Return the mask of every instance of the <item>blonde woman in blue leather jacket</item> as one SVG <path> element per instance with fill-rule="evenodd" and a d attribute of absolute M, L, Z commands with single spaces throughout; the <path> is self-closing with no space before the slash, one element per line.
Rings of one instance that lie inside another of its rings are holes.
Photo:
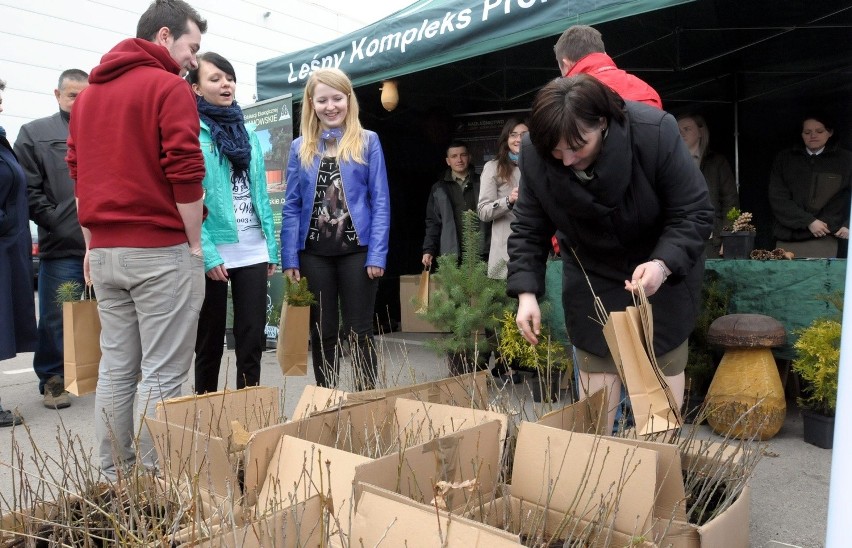
<path fill-rule="evenodd" d="M 311 337 L 313 366 L 317 384 L 321 386 L 337 386 L 342 354 L 339 349 L 339 319 L 341 315 L 345 329 L 343 336 L 350 340 L 355 390 L 374 388 L 377 374 L 376 355 L 373 340 L 373 319 L 378 280 L 385 272 L 390 220 L 388 184 L 382 148 L 377 135 L 362 128 L 358 118 L 358 103 L 348 77 L 339 69 L 320 69 L 311 74 L 306 85 L 301 118 L 301 136 L 292 142 L 287 170 L 287 185 L 282 216 L 282 268 L 291 281 L 305 276 L 318 302 L 311 307 Z"/>

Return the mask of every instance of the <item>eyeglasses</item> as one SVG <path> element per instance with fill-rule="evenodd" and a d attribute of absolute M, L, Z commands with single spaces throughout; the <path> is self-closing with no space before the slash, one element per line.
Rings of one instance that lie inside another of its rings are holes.
<path fill-rule="evenodd" d="M 509 137 L 514 139 L 515 138 L 521 138 L 525 135 L 528 134 L 528 130 L 523 132 L 513 132 L 509 134 Z"/>

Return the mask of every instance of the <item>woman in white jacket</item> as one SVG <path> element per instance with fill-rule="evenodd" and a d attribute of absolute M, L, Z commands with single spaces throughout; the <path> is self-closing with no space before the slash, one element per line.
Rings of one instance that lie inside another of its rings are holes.
<path fill-rule="evenodd" d="M 480 191 L 477 210 L 481 221 L 492 223 L 491 241 L 488 264 L 488 276 L 495 279 L 506 279 L 508 261 L 507 242 L 511 229 L 510 225 L 514 217 L 512 210 L 517 199 L 520 171 L 517 165 L 522 137 L 527 133 L 528 129 L 523 119 L 513 116 L 507 120 L 500 134 L 497 154 L 495 158 L 485 164 L 480 180 Z"/>
<path fill-rule="evenodd" d="M 522 137 L 529 131 L 524 120 L 518 117 L 511 117 L 505 123 L 498 141 L 498 150 L 495 158 L 486 163 L 480 178 L 480 191 L 477 208 L 478 214 L 481 220 L 492 224 L 488 266 L 488 276 L 495 279 L 505 279 L 507 275 L 508 254 L 507 249 L 508 238 L 511 233 L 511 223 L 515 217 L 512 210 L 518 197 L 518 187 L 520 176 L 520 171 L 517 165 Z M 493 371 L 496 376 L 505 372 L 507 366 L 501 362 L 498 355 L 498 362 Z M 496 335 L 490 331 L 486 334 L 496 347 Z M 510 378 L 516 383 L 521 381 L 519 374 L 515 374 Z"/>

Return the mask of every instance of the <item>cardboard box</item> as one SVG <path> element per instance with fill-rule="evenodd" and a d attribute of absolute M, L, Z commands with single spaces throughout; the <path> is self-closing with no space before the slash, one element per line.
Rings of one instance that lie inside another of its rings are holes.
<path fill-rule="evenodd" d="M 246 446 L 244 482 L 247 504 L 254 504 L 255 495 L 259 493 L 274 461 L 274 454 L 281 438 L 286 435 L 373 459 L 393 454 L 398 466 L 401 453 L 416 445 L 428 443 L 457 431 L 464 431 L 489 421 L 498 421 L 497 432 L 494 442 L 495 467 L 499 469 L 499 461 L 502 457 L 502 446 L 508 430 L 508 416 L 499 413 L 398 398 L 387 398 L 370 402 L 354 404 L 315 415 L 303 420 L 274 426 L 254 432 Z M 394 478 L 400 475 L 394 472 Z"/>
<path fill-rule="evenodd" d="M 400 298 L 401 320 L 401 330 L 404 332 L 416 332 L 435 333 L 444 332 L 431 324 L 424 319 L 415 312 L 417 306 L 412 301 L 419 294 L 420 274 L 415 275 L 404 275 L 400 276 Z M 430 300 L 435 290 L 437 283 L 433 277 L 430 277 Z"/>
<path fill-rule="evenodd" d="M 445 482 L 445 492 L 441 494 L 439 506 L 461 516 L 468 509 L 481 503 L 483 496 L 490 498 L 497 489 L 502 470 L 502 447 L 499 440 L 501 428 L 499 421 L 489 421 L 400 451 L 359 466 L 356 471 L 355 481 L 380 487 L 405 496 L 415 501 L 431 505 L 436 497 L 436 488 L 440 482 Z M 471 482 L 476 485 L 466 489 Z"/>
<path fill-rule="evenodd" d="M 330 514 L 329 526 L 331 536 L 348 531 L 355 467 L 372 460 L 367 457 L 286 435 L 281 437 L 274 452 L 258 494 L 255 512 L 260 515 L 277 511 L 296 502 L 302 502 L 313 496 L 320 496 L 324 507 Z"/>
<path fill-rule="evenodd" d="M 212 527 L 212 537 L 205 540 L 194 540 L 178 546 L 182 547 L 227 548 L 262 548 L 267 547 L 290 548 L 318 547 L 322 545 L 321 541 L 322 533 L 321 529 L 322 507 L 319 496 L 314 496 L 304 501 L 279 510 L 249 523 L 234 528 Z M 204 534 L 197 530 L 194 535 Z"/>
<path fill-rule="evenodd" d="M 347 394 L 347 402 L 358 402 L 371 401 L 383 398 L 400 397 L 416 400 L 479 409 L 487 409 L 489 400 L 488 391 L 488 380 L 490 373 L 486 371 L 480 371 L 433 381 L 399 387 L 364 391 Z"/>
<path fill-rule="evenodd" d="M 607 409 L 608 401 L 606 388 L 602 388 L 587 398 L 548 413 L 539 418 L 535 423 L 568 431 L 602 435 L 609 434 L 606 423 L 608 418 Z"/>
<path fill-rule="evenodd" d="M 570 432 L 523 421 L 520 426 L 512 470 L 511 485 L 505 495 L 472 510 L 470 516 L 487 524 L 510 531 L 524 538 L 552 541 L 569 538 L 586 542 L 588 546 L 652 546 L 641 538 L 652 531 L 652 513 L 654 501 L 657 459 L 656 451 L 620 444 L 598 436 Z"/>
<path fill-rule="evenodd" d="M 371 458 L 287 435 L 282 436 L 277 444 L 259 490 L 254 512 L 260 516 L 316 495 L 321 495 L 323 508 L 329 513 L 329 532 L 330 536 L 348 536 L 353 508 L 352 503 L 359 495 L 353 491 L 354 485 L 364 483 L 375 484 L 419 501 L 428 503 L 433 497 L 436 482 L 460 483 L 469 480 L 476 481 L 487 492 L 493 492 L 499 477 L 499 435 L 501 426 L 499 421 L 489 421 L 474 427 L 460 430 L 449 435 L 405 448 L 396 453 L 375 460 Z M 448 497 L 451 507 L 464 506 L 464 497 Z"/>
<path fill-rule="evenodd" d="M 240 505 L 238 474 L 243 464 L 243 450 L 252 430 L 279 423 L 279 389 L 270 387 L 250 387 L 240 390 L 230 390 L 171 399 L 157 404 L 156 418 L 145 417 L 144 421 L 150 433 L 167 482 L 171 484 L 179 484 L 187 478 L 192 478 L 193 485 L 187 487 L 190 493 L 196 493 L 199 489 L 215 499 L 231 497 L 228 514 L 237 511 Z"/>
<path fill-rule="evenodd" d="M 561 492 L 575 495 L 582 501 L 582 491 L 611 484 L 622 485 L 617 513 L 626 516 L 626 520 L 615 517 L 612 521 L 612 530 L 626 537 L 641 538 L 656 545 L 683 548 L 747 547 L 749 540 L 749 516 L 750 490 L 747 485 L 730 507 L 710 521 L 699 527 L 686 522 L 686 491 L 683 478 L 683 469 L 706 476 L 736 475 L 736 467 L 742 457 L 739 447 L 711 442 L 696 442 L 684 448 L 676 445 L 623 438 L 597 437 L 570 431 L 570 427 L 559 434 L 551 427 L 522 423 L 515 452 L 515 466 L 512 477 L 511 495 L 490 510 L 489 523 L 501 519 L 508 524 L 508 519 L 521 511 L 520 499 L 524 501 L 523 513 L 527 515 L 540 514 L 538 519 L 529 520 L 534 526 L 549 525 L 548 521 L 564 522 L 569 513 L 571 526 L 589 527 L 589 517 L 565 507 Z M 525 474 L 531 469 L 553 467 L 546 462 L 548 453 L 561 456 L 575 468 L 584 469 L 589 478 L 600 478 L 585 486 L 580 478 L 569 475 L 565 484 L 561 476 L 548 503 L 548 510 L 541 509 L 540 498 L 529 486 L 545 484 L 553 478 L 529 477 Z M 624 469 L 631 468 L 630 481 L 624 481 L 623 471 L 605 467 L 600 461 L 605 453 L 608 461 L 614 455 L 624 459 Z M 544 454 L 535 448 L 544 444 L 551 449 Z M 518 476 L 515 471 L 519 460 L 524 463 Z M 598 455 L 593 459 L 588 458 L 589 454 Z"/>
<path fill-rule="evenodd" d="M 401 495 L 371 485 L 359 484 L 360 495 L 352 524 L 352 537 L 360 540 L 362 546 L 431 546 L 505 548 L 522 546 L 517 535 L 439 510 L 432 506 L 415 502 Z"/>
<path fill-rule="evenodd" d="M 208 433 L 213 436 L 225 438 L 232 436 L 235 428 L 234 421 L 238 422 L 245 431 L 249 432 L 280 422 L 280 389 L 273 387 L 254 386 L 238 390 L 227 390 L 197 395 L 191 395 L 172 399 L 157 403 L 156 418 L 162 421 L 193 427 L 201 432 Z"/>
<path fill-rule="evenodd" d="M 307 385 L 304 389 L 297 403 L 292 416 L 292 420 L 300 420 L 312 415 L 344 404 L 349 396 L 349 393 L 340 390 L 312 385 Z"/>
<path fill-rule="evenodd" d="M 222 508 L 219 512 L 228 517 L 241 513 L 242 498 L 240 495 L 238 478 L 241 465 L 241 452 L 230 453 L 228 440 L 198 431 L 193 428 L 144 416 L 144 422 L 150 433 L 166 483 L 189 497 L 202 496 L 207 499 L 211 507 Z"/>

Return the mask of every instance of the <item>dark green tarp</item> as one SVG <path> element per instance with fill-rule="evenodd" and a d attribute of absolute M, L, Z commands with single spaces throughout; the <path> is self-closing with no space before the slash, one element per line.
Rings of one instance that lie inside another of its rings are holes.
<path fill-rule="evenodd" d="M 313 68 L 333 65 L 347 73 L 356 87 L 514 46 L 544 37 L 557 35 L 573 24 L 595 24 L 685 3 L 693 0 L 422 0 L 374 24 L 330 42 L 291 54 L 259 62 L 257 66 L 258 99 L 262 100 L 289 93 L 297 100 L 301 98 L 305 81 Z"/>

